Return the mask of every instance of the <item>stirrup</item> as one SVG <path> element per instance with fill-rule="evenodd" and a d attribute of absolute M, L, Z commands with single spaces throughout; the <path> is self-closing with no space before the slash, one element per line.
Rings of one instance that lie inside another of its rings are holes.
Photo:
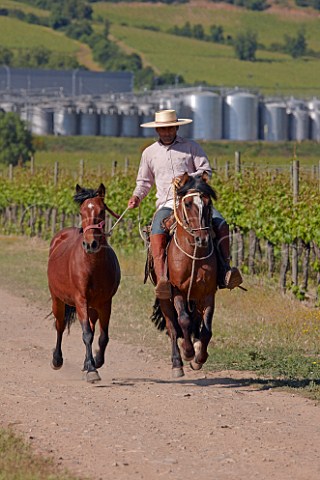
<path fill-rule="evenodd" d="M 243 280 L 239 270 L 235 267 L 233 267 L 225 273 L 225 287 L 231 290 L 237 287 L 239 287 Z"/>
<path fill-rule="evenodd" d="M 165 278 L 164 277 L 160 278 L 156 286 L 155 290 L 155 294 L 158 299 L 162 300 L 166 300 L 171 299 L 172 294 L 171 289 L 171 285 L 169 281 Z"/>

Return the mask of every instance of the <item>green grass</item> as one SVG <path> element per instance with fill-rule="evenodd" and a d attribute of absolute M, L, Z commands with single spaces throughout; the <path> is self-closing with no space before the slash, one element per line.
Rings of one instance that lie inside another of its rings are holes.
<path fill-rule="evenodd" d="M 203 25 L 207 34 L 212 24 L 223 26 L 225 38 L 230 35 L 234 38 L 238 33 L 251 29 L 257 33 L 259 42 L 268 47 L 274 42 L 283 43 L 285 34 L 295 37 L 300 26 L 305 28 L 308 47 L 320 53 L 320 38 L 319 34 L 320 18 L 312 9 L 299 8 L 290 4 L 291 10 L 271 8 L 263 12 L 256 12 L 241 8 L 208 2 L 207 6 L 198 7 L 195 2 L 178 5 L 153 4 L 97 2 L 92 4 L 94 11 L 93 27 L 100 32 L 102 27 L 101 18 L 106 18 L 112 22 L 110 31 L 121 47 L 129 52 L 133 51 L 140 55 L 146 65 L 151 65 L 157 73 L 174 72 L 182 75 L 188 84 L 207 82 L 210 86 L 225 87 L 244 87 L 257 89 L 265 95 L 296 95 L 304 98 L 313 95 L 319 95 L 320 62 L 312 57 L 293 60 L 290 56 L 270 51 L 258 50 L 255 63 L 236 60 L 233 47 L 169 35 L 166 31 L 175 25 L 182 26 L 188 20 L 192 26 L 198 23 Z M 76 54 L 81 44 L 65 37 L 63 33 L 34 25 L 30 25 L 12 18 L 0 17 L 0 44 L 10 48 L 30 48 L 41 45 L 56 51 Z M 5 6 L 45 15 L 49 12 L 36 9 L 19 2 L 5 0 Z M 160 30 L 156 32 L 145 29 L 150 26 Z M 88 66 L 94 68 L 92 61 Z"/>
<path fill-rule="evenodd" d="M 50 460 L 33 454 L 31 447 L 27 444 L 18 436 L 14 434 L 9 430 L 0 429 L 0 480 L 76 480 L 76 477 L 69 475 L 67 472 L 61 471 L 57 474 L 57 466 Z"/>
<path fill-rule="evenodd" d="M 201 24 L 208 35 L 210 25 L 218 25 L 223 27 L 225 36 L 230 35 L 234 38 L 238 33 L 250 28 L 259 34 L 259 41 L 267 46 L 274 42 L 283 42 L 284 34 L 294 36 L 301 25 L 306 27 L 308 45 L 312 48 L 320 51 L 320 39 L 318 33 L 320 21 L 316 14 L 301 8 L 294 6 L 295 12 L 301 12 L 301 16 L 290 14 L 285 10 L 268 10 L 264 12 L 257 12 L 238 7 L 228 8 L 227 4 L 213 5 L 208 2 L 208 8 L 199 7 L 193 3 L 170 6 L 163 4 L 154 5 L 133 3 L 129 4 L 121 4 L 96 2 L 93 7 L 95 14 L 108 19 L 115 25 L 124 25 L 141 28 L 148 26 L 153 26 L 163 32 L 176 25 L 182 27 L 188 20 L 191 25 Z"/>
<path fill-rule="evenodd" d="M 235 58 L 233 47 L 195 40 L 152 31 L 117 25 L 111 27 L 111 34 L 137 53 L 142 55 L 146 62 L 161 72 L 175 72 L 183 76 L 187 83 L 207 82 L 207 84 L 219 87 L 242 87 L 257 88 L 261 93 L 268 94 L 272 93 L 282 95 L 288 92 L 292 94 L 311 95 L 319 91 L 318 80 L 320 73 L 320 62 L 316 59 L 300 59 L 294 60 L 288 55 L 259 50 L 257 54 L 257 62 L 251 62 L 241 61 Z M 167 54 L 174 48 L 174 55 Z"/>
<path fill-rule="evenodd" d="M 5 8 L 15 10 L 19 10 L 24 12 L 25 13 L 32 13 L 40 17 L 47 17 L 49 14 L 49 12 L 33 6 L 23 3 L 17 2 L 19 1 L 7 0 L 1 0 L 1 8 Z"/>
<path fill-rule="evenodd" d="M 83 159 L 88 167 L 95 168 L 111 169 L 113 161 L 117 161 L 119 168 L 123 168 L 125 160 L 128 157 L 130 166 L 137 168 L 139 164 L 142 151 L 148 145 L 153 142 L 153 139 L 139 138 L 93 137 L 79 136 L 75 137 L 37 137 L 36 142 L 37 151 L 35 155 L 35 163 L 40 167 L 53 166 L 55 161 L 59 161 L 63 167 L 72 170 L 79 170 L 79 160 Z M 243 164 L 251 165 L 255 164 L 259 166 L 282 166 L 289 167 L 294 155 L 295 150 L 302 166 L 318 165 L 319 158 L 318 153 L 319 145 L 315 142 L 308 141 L 298 144 L 291 142 L 252 142 L 208 141 L 200 143 L 211 161 L 212 165 L 215 158 L 222 169 L 227 161 L 233 166 L 236 151 L 240 151 Z"/>
<path fill-rule="evenodd" d="M 112 35 L 121 42 L 120 46 L 125 46 L 141 55 L 145 62 L 156 70 L 162 72 L 171 71 L 182 75 L 187 83 L 206 82 L 210 85 L 232 87 L 237 86 L 257 88 L 264 94 L 316 95 L 319 91 L 318 82 L 320 67 L 318 59 L 301 59 L 293 60 L 290 56 L 262 50 L 257 51 L 257 62 L 237 61 L 232 47 L 199 41 L 167 34 L 168 29 L 175 25 L 182 26 L 187 20 L 192 24 L 201 23 L 208 32 L 210 24 L 221 25 L 224 29 L 225 36 L 230 35 L 234 38 L 238 33 L 251 29 L 257 33 L 259 42 L 268 47 L 272 42 L 284 43 L 284 35 L 296 36 L 298 28 L 304 26 L 306 31 L 308 47 L 320 52 L 320 38 L 318 34 L 320 21 L 316 15 L 305 15 L 305 10 L 294 9 L 304 13 L 301 17 L 278 11 L 255 12 L 240 8 L 226 9 L 226 5 L 203 8 L 199 8 L 193 4 L 168 6 L 163 5 L 95 3 L 94 8 L 95 14 L 108 19 L 112 22 L 111 31 Z M 152 26 L 159 29 L 158 33 L 142 28 L 146 26 Z"/>
<path fill-rule="evenodd" d="M 6 47 L 10 49 L 16 49 L 33 48 L 41 46 L 45 47 L 53 51 L 67 53 L 76 53 L 79 48 L 80 43 L 66 37 L 65 37 L 63 33 L 55 31 L 46 27 L 36 25 L 32 25 L 13 18 L 5 17 L 0 17 L 0 43 L 2 47 Z"/>

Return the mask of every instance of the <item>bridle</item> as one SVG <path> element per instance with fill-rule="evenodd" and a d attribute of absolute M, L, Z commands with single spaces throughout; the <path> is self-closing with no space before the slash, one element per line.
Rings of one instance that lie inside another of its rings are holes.
<path fill-rule="evenodd" d="M 103 220 L 97 224 L 91 224 L 87 226 L 83 229 L 83 234 L 84 234 L 90 229 L 96 229 L 100 230 L 101 233 L 105 233 L 104 232 L 105 221 Z"/>
<path fill-rule="evenodd" d="M 210 226 L 201 227 L 201 221 L 203 213 L 203 204 L 202 200 L 203 194 L 197 190 L 190 191 L 182 197 L 181 201 L 182 203 L 182 208 L 184 216 L 182 220 L 179 216 L 177 209 L 177 195 L 176 188 L 174 185 L 173 189 L 174 203 L 174 216 L 177 223 L 190 235 L 195 239 L 196 235 L 195 231 L 196 232 L 204 230 L 210 230 Z M 191 197 L 196 197 L 200 200 L 199 203 L 199 227 L 195 228 L 190 228 L 189 223 L 188 214 L 185 205 L 185 199 Z M 211 248 L 209 254 L 203 257 L 197 257 L 196 254 L 197 246 L 195 241 L 194 246 L 194 253 L 195 254 L 191 255 L 183 249 L 178 243 L 176 236 L 176 229 L 173 236 L 176 245 L 185 255 L 193 260 L 204 260 L 208 258 L 212 255 L 213 251 L 213 243 L 210 235 L 211 243 Z"/>
<path fill-rule="evenodd" d="M 190 191 L 185 195 L 181 199 L 182 204 L 182 208 L 184 216 L 183 220 L 181 220 L 178 214 L 177 207 L 177 196 L 176 187 L 173 185 L 174 215 L 175 219 L 178 224 L 190 235 L 195 239 L 196 235 L 194 232 L 205 230 L 210 230 L 210 226 L 201 227 L 201 221 L 203 213 L 203 203 L 202 199 L 203 195 L 202 193 L 196 190 Z M 197 256 L 197 249 L 198 247 L 196 241 L 194 243 L 194 250 L 192 255 L 185 251 L 179 244 L 176 236 L 177 228 L 174 232 L 173 238 L 176 246 L 182 253 L 192 260 L 192 265 L 189 285 L 187 295 L 187 301 L 189 305 L 189 309 L 191 308 L 190 303 L 190 296 L 195 274 L 195 262 L 208 259 L 213 254 L 214 248 L 212 236 L 210 234 L 210 245 L 211 247 L 209 252 L 206 256 L 200 257 Z M 199 227 L 195 228 L 189 228 L 189 222 L 188 215 L 184 201 L 190 197 L 197 197 L 199 200 Z"/>

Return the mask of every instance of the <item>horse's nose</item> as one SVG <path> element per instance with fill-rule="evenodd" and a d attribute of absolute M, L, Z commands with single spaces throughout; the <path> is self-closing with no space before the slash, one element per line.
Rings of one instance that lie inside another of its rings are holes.
<path fill-rule="evenodd" d="M 195 239 L 196 245 L 199 247 L 206 247 L 208 244 L 208 239 L 206 235 L 206 237 L 196 236 Z"/>
<path fill-rule="evenodd" d="M 94 239 L 91 243 L 84 240 L 82 243 L 82 245 L 86 253 L 93 253 L 97 251 L 98 247 L 99 246 L 97 241 L 95 240 Z"/>

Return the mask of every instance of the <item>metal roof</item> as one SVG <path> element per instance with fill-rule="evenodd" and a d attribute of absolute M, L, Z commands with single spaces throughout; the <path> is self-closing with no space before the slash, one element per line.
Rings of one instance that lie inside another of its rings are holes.
<path fill-rule="evenodd" d="M 129 72 L 96 72 L 78 69 L 70 70 L 56 70 L 34 69 L 29 68 L 19 69 L 9 67 L 5 65 L 0 65 L 0 92 L 4 92 L 9 93 L 15 91 L 22 91 L 25 93 L 35 93 L 58 92 L 64 96 L 99 95 L 122 92 L 133 92 L 133 73 Z"/>

